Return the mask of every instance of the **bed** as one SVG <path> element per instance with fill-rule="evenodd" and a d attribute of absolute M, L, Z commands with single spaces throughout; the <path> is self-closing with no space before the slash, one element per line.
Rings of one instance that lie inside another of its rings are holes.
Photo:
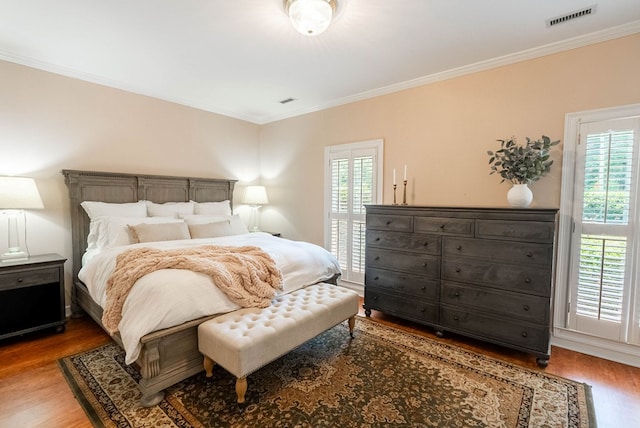
<path fill-rule="evenodd" d="M 87 277 L 86 271 L 105 255 L 99 250 L 90 263 L 87 256 L 92 254 L 90 233 L 94 226 L 82 205 L 88 201 L 97 201 L 109 204 L 130 204 L 143 201 L 154 204 L 181 203 L 192 201 L 203 205 L 227 201 L 231 205 L 235 180 L 87 171 L 62 170 L 70 195 L 73 251 L 72 258 L 73 266 L 72 311 L 75 316 L 87 314 L 106 330 L 102 320 L 104 302 L 100 305 L 96 301 L 94 288 L 87 287 L 79 277 Z M 142 394 L 141 403 L 145 406 L 154 405 L 164 397 L 164 389 L 203 370 L 202 356 L 198 350 L 197 337 L 198 325 L 225 312 L 197 316 L 144 334 L 135 342 L 138 346 L 133 364 L 140 372 L 139 388 Z M 281 245 L 288 245 L 286 240 L 263 233 L 216 238 L 212 239 L 212 244 L 224 245 L 237 238 L 240 245 L 255 245 L 268 251 Z M 340 273 L 336 262 L 334 266 L 328 266 L 315 282 L 328 282 L 335 283 Z M 308 277 L 285 276 L 285 291 L 308 285 L 302 281 L 309 281 Z M 112 335 L 115 341 L 127 351 L 132 338 L 118 332 Z M 163 249 L 166 243 L 151 244 Z M 195 245 L 199 238 L 183 245 Z M 190 305 L 182 302 L 180 309 Z M 235 309 L 226 307 L 227 312 Z M 316 247 L 305 243 L 298 244 Z"/>

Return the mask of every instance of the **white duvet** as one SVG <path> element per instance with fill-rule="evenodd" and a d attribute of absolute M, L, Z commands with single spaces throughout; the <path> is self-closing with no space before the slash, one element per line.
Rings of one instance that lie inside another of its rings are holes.
<path fill-rule="evenodd" d="M 125 302 L 119 329 L 126 355 L 126 363 L 130 364 L 138 358 L 141 347 L 140 340 L 147 333 L 177 325 L 204 316 L 227 312 L 240 308 L 226 297 L 213 283 L 208 275 L 180 269 L 163 269 L 144 276 L 136 282 Z M 272 257 L 283 274 L 285 294 L 314 283 L 329 279 L 341 272 L 338 262 L 334 256 L 323 248 L 306 242 L 287 240 L 261 232 L 207 239 L 197 239 L 136 244 L 111 248 L 84 258 L 84 264 L 79 273 L 79 279 L 86 285 L 91 296 L 101 307 L 105 308 L 107 282 L 114 269 L 117 254 L 127 249 L 137 247 L 150 247 L 162 249 L 187 248 L 206 244 L 236 246 L 250 245 L 260 247 Z"/>

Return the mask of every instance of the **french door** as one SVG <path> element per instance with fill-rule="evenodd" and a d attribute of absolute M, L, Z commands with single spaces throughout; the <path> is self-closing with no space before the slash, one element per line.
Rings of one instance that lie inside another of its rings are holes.
<path fill-rule="evenodd" d="M 569 228 L 567 246 L 560 245 L 560 264 L 564 248 L 568 250 L 567 265 L 558 271 L 567 273 L 565 277 L 559 276 L 559 287 L 566 292 L 566 313 L 560 323 L 561 327 L 593 337 L 624 344 L 640 345 L 640 287 L 639 280 L 640 230 L 639 210 L 640 194 L 639 178 L 640 144 L 640 105 L 636 110 L 624 109 L 590 114 L 582 118 L 574 117 L 575 143 L 565 141 L 565 160 L 563 168 L 563 192 L 572 193 L 572 198 L 563 197 L 561 212 L 561 228 Z"/>

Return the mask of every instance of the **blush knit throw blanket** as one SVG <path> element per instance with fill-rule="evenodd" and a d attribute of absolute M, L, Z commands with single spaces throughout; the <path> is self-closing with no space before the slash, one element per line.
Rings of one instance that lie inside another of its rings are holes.
<path fill-rule="evenodd" d="M 283 276 L 272 258 L 258 247 L 251 246 L 233 247 L 208 245 L 195 248 L 168 250 L 162 250 L 150 248 L 138 248 L 127 250 L 117 256 L 115 268 L 107 283 L 107 300 L 102 319 L 103 325 L 110 334 L 117 332 L 119 323 L 122 317 L 122 309 L 127 296 L 137 280 L 145 275 L 161 269 L 185 269 L 209 275 L 217 287 L 226 294 L 231 301 L 243 307 L 256 307 L 263 308 L 269 306 L 276 292 L 283 289 Z"/>

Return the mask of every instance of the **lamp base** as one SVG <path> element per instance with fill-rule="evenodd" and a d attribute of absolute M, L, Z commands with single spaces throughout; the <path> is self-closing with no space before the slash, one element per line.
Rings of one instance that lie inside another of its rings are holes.
<path fill-rule="evenodd" d="M 15 250 L 11 249 L 9 249 L 9 251 L 1 255 L 2 262 L 17 261 L 24 260 L 28 260 L 29 258 L 29 253 L 26 252 L 19 249 Z"/>

